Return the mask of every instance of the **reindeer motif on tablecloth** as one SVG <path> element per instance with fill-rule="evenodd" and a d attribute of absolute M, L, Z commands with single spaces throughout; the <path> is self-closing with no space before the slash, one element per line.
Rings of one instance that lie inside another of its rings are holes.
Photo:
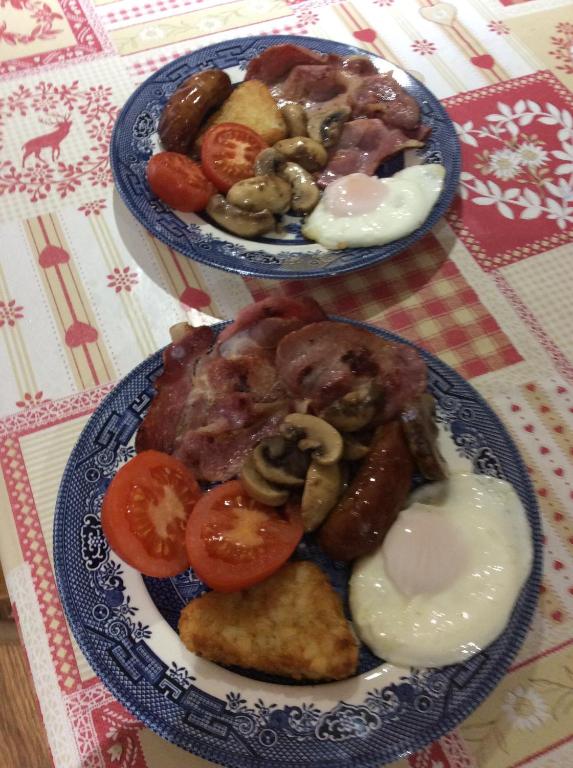
<path fill-rule="evenodd" d="M 46 125 L 55 125 L 54 130 L 31 139 L 23 145 L 23 153 L 22 166 L 24 166 L 27 158 L 31 155 L 42 162 L 46 162 L 41 156 L 41 151 L 45 148 L 51 148 L 51 153 L 52 161 L 55 161 L 60 156 L 60 145 L 63 140 L 69 133 L 72 123 L 69 112 L 65 116 L 56 113 L 52 116 L 48 116 L 45 118 L 40 118 L 40 122 Z"/>

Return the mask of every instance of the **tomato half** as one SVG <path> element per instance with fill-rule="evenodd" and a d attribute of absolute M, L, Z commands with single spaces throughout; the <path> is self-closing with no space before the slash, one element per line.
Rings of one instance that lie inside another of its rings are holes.
<path fill-rule="evenodd" d="M 246 126 L 236 123 L 220 123 L 209 128 L 204 134 L 201 149 L 201 161 L 205 175 L 210 179 L 220 192 L 226 193 L 234 183 L 254 175 L 254 162 L 258 154 L 268 146 L 259 134 Z"/>
<path fill-rule="evenodd" d="M 162 578 L 173 576 L 185 570 L 189 564 L 185 544 L 185 530 L 189 516 L 202 492 L 192 472 L 178 460 L 167 454 L 152 450 L 140 453 L 121 468 L 114 477 L 105 495 L 102 510 L 102 528 L 112 548 L 124 561 L 146 575 Z"/>
<path fill-rule="evenodd" d="M 172 208 L 184 212 L 196 212 L 205 209 L 210 198 L 216 191 L 203 172 L 200 165 L 185 155 L 175 152 L 164 151 L 152 156 L 147 165 L 147 178 L 151 189 L 155 195 Z"/>
<path fill-rule="evenodd" d="M 186 540 L 190 565 L 202 581 L 216 591 L 231 592 L 247 588 L 265 579 L 281 567 L 291 555 L 303 535 L 303 526 L 299 511 L 294 509 L 280 510 L 262 504 L 248 497 L 239 481 L 233 480 L 212 489 L 202 496 L 193 509 L 187 525 Z"/>

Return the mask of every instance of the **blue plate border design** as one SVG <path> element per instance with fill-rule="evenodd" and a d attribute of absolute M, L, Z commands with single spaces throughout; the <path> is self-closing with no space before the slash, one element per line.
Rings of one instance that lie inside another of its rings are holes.
<path fill-rule="evenodd" d="M 327 708 L 314 705 L 316 686 L 287 687 L 298 699 L 294 705 L 275 704 L 272 693 L 286 686 L 261 685 L 260 698 L 252 704 L 237 685 L 216 696 L 203 689 L 200 677 L 168 657 L 164 659 L 149 646 L 156 627 L 147 625 L 126 585 L 125 566 L 118 562 L 103 536 L 99 519 L 102 497 L 116 469 L 132 456 L 131 440 L 151 400 L 153 381 L 161 369 L 161 352 L 156 353 L 130 372 L 102 402 L 83 429 L 66 467 L 58 495 L 54 524 L 54 564 L 57 583 L 66 615 L 79 646 L 97 674 L 124 705 L 146 725 L 171 742 L 198 755 L 231 768 L 332 768 L 373 768 L 411 754 L 451 730 L 477 707 L 503 676 L 523 642 L 537 603 L 542 570 L 542 544 L 541 527 L 535 496 L 525 467 L 503 424 L 475 390 L 452 369 L 414 344 L 430 367 L 430 388 L 438 402 L 439 416 L 460 453 L 469 458 L 476 472 L 505 478 L 515 487 L 528 517 L 534 549 L 533 567 L 504 632 L 493 644 L 466 663 L 434 670 L 408 669 L 389 685 L 380 687 L 361 679 L 358 700 L 331 700 Z M 405 341 L 394 334 L 344 318 L 332 318 L 365 328 L 390 340 Z M 201 585 L 192 575 L 185 581 L 201 591 Z M 213 327 L 220 332 L 225 323 Z"/>
<path fill-rule="evenodd" d="M 213 67 L 226 68 L 245 68 L 246 62 L 270 46 L 287 42 L 305 45 L 317 51 L 345 55 L 367 55 L 375 61 L 387 64 L 383 59 L 353 46 L 311 37 L 281 36 L 241 38 L 214 44 L 182 57 L 164 66 L 143 82 L 128 99 L 116 121 L 111 139 L 110 160 L 117 191 L 132 214 L 151 234 L 180 253 L 201 263 L 235 273 L 263 278 L 291 279 L 338 275 L 361 269 L 387 259 L 411 246 L 432 228 L 448 209 L 457 191 L 461 165 L 460 147 L 453 124 L 441 103 L 423 84 L 406 72 L 393 65 L 405 88 L 420 104 L 424 122 L 433 128 L 425 147 L 417 153 L 422 163 L 441 162 L 446 166 L 446 180 L 439 198 L 423 225 L 406 237 L 383 246 L 329 251 L 314 243 L 303 245 L 294 240 L 277 247 L 278 240 L 272 246 L 265 238 L 255 242 L 229 236 L 197 216 L 179 217 L 151 193 L 145 177 L 146 164 L 153 151 L 153 143 L 160 114 L 169 97 L 179 83 L 198 70 Z M 391 162 L 386 173 L 394 172 L 396 164 Z M 297 230 L 296 222 L 290 228 Z"/>

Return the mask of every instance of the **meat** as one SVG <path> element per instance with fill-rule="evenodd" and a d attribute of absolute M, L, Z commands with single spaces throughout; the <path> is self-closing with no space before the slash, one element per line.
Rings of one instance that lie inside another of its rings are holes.
<path fill-rule="evenodd" d="M 328 101 L 347 91 L 347 84 L 338 68 L 326 65 L 301 65 L 293 68 L 280 88 L 280 95 L 284 100 L 307 104 Z M 274 93 L 279 93 L 277 88 Z"/>
<path fill-rule="evenodd" d="M 137 453 L 152 448 L 167 453 L 173 453 L 180 419 L 193 384 L 193 373 L 197 361 L 208 352 L 214 341 L 214 335 L 211 329 L 207 327 L 194 328 L 178 342 L 169 345 L 163 355 L 164 370 L 155 383 L 155 396 L 145 417 L 136 435 L 135 446 Z"/>
<path fill-rule="evenodd" d="M 319 534 L 319 542 L 323 550 L 335 560 L 352 560 L 372 552 L 380 545 L 404 504 L 410 491 L 413 471 L 413 461 L 399 421 L 393 421 L 377 431 L 368 454 L 361 465 L 349 488 L 328 517 Z"/>
<path fill-rule="evenodd" d="M 420 124 L 420 109 L 417 101 L 404 90 L 390 73 L 385 73 L 363 77 L 351 95 L 351 101 L 354 117 L 380 117 L 387 126 L 411 130 L 415 129 Z"/>
<path fill-rule="evenodd" d="M 411 397 L 422 393 L 426 387 L 426 367 L 416 351 L 405 345 L 393 344 L 369 332 L 345 323 L 329 321 L 309 325 L 285 337 L 277 348 L 276 365 L 287 387 L 296 397 L 310 400 L 311 409 L 317 413 L 352 391 L 360 390 L 369 382 L 373 381 L 379 389 L 382 401 L 382 418 L 387 421 L 397 415 L 406 401 Z"/>
<path fill-rule="evenodd" d="M 220 333 L 217 344 L 220 354 L 226 357 L 232 357 L 238 354 L 244 354 L 262 349 L 274 352 L 281 338 L 288 333 L 301 327 L 310 322 L 315 322 L 326 319 L 325 313 L 315 300 L 303 297 L 299 299 L 277 296 L 273 296 L 244 308 L 238 315 L 237 319 Z"/>
<path fill-rule="evenodd" d="M 329 115 L 349 115 L 352 119 L 343 129 L 337 142 L 333 142 L 329 163 L 318 179 L 318 184 L 323 187 L 341 176 L 357 172 L 372 175 L 385 159 L 407 148 L 422 146 L 431 128 L 422 124 L 419 105 L 393 76 L 391 72 L 379 73 L 370 58 L 359 56 L 341 57 L 335 54 L 323 55 L 297 45 L 285 44 L 270 48 L 248 64 L 247 77 L 257 77 L 272 86 L 273 95 L 280 101 L 294 102 L 303 105 L 307 111 L 309 128 Z"/>
<path fill-rule="evenodd" d="M 290 409 L 290 398 L 274 364 L 275 347 L 285 334 L 301 328 L 307 323 L 325 319 L 326 315 L 314 300 L 274 296 L 244 309 L 233 323 L 221 333 L 213 349 L 214 336 L 209 328 L 193 329 L 177 343 L 169 346 L 164 356 L 164 372 L 156 381 L 157 394 L 137 434 L 136 451 L 152 448 L 173 454 L 194 470 L 198 479 L 210 482 L 226 480 L 237 474 L 246 456 L 262 438 L 273 433 Z"/>
<path fill-rule="evenodd" d="M 393 419 L 407 403 L 418 397 L 426 388 L 426 367 L 416 351 L 406 345 L 392 344 L 373 334 L 345 323 L 329 321 L 315 300 L 272 296 L 243 310 L 232 325 L 225 329 L 213 347 L 213 332 L 208 328 L 193 329 L 178 342 L 169 346 L 164 354 L 165 369 L 156 382 L 157 394 L 137 434 L 136 447 L 138 451 L 152 448 L 175 455 L 194 471 L 198 480 L 209 482 L 225 481 L 238 474 L 246 457 L 263 438 L 275 434 L 284 417 L 294 409 L 294 399 L 308 399 L 311 412 L 319 413 L 347 395 L 371 398 L 378 410 L 378 422 Z"/>
<path fill-rule="evenodd" d="M 288 43 L 270 47 L 248 63 L 244 80 L 256 79 L 260 80 L 268 85 L 272 85 L 288 74 L 294 66 L 308 64 L 321 64 L 328 60 L 327 56 L 298 45 Z"/>
<path fill-rule="evenodd" d="M 423 146 L 422 142 L 410 136 L 400 128 L 391 128 L 379 119 L 371 118 L 353 120 L 345 124 L 342 129 L 341 136 L 337 145 L 330 157 L 327 165 L 316 180 L 318 185 L 323 187 L 335 180 L 351 173 L 364 173 L 368 175 L 373 175 L 383 160 L 408 147 L 419 147 Z"/>
<path fill-rule="evenodd" d="M 269 407 L 268 412 L 238 429 L 229 429 L 215 433 L 205 430 L 188 430 L 182 437 L 173 455 L 180 459 L 194 472 L 197 479 L 211 483 L 227 480 L 238 474 L 246 458 L 261 440 L 276 433 L 279 425 L 290 410 L 290 403 L 281 400 L 273 407 Z"/>

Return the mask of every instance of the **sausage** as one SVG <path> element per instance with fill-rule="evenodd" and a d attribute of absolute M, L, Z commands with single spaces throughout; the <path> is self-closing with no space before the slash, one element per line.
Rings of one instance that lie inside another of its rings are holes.
<path fill-rule="evenodd" d="M 382 426 L 376 431 L 370 450 L 345 494 L 334 508 L 319 532 L 318 541 L 325 553 L 333 559 L 348 561 L 369 553 L 379 546 L 402 508 L 410 491 L 414 464 L 399 421 L 392 421 Z"/>
<path fill-rule="evenodd" d="M 161 116 L 159 123 L 159 136 L 165 149 L 186 154 L 190 151 L 201 124 L 208 112 L 217 107 L 230 95 L 232 88 L 229 76 L 224 71 L 217 69 L 210 69 L 196 73 L 183 82 L 170 98 Z"/>

